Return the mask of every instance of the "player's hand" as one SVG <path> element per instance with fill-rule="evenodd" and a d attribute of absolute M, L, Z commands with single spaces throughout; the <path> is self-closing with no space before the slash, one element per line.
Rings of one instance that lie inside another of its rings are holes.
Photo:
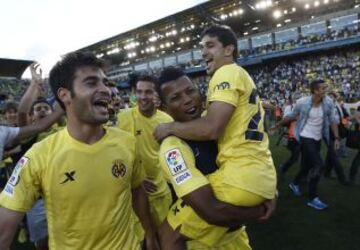
<path fill-rule="evenodd" d="M 339 139 L 335 139 L 334 142 L 334 148 L 336 152 L 340 147 L 340 140 Z"/>
<path fill-rule="evenodd" d="M 143 189 L 144 188 L 147 193 L 155 193 L 157 190 L 157 185 L 154 184 L 152 180 L 153 179 L 148 179 L 150 178 L 146 179 L 142 182 Z"/>
<path fill-rule="evenodd" d="M 162 123 L 164 124 L 159 124 L 155 129 L 154 133 L 153 134 L 155 138 L 159 143 L 165 138 L 170 135 L 171 135 L 171 129 L 170 131 L 171 125 L 173 123 Z"/>
<path fill-rule="evenodd" d="M 276 209 L 277 201 L 277 197 L 273 198 L 275 199 L 265 201 L 262 205 L 265 207 L 265 214 L 261 217 L 258 220 L 262 222 L 267 220 L 272 216 Z"/>
<path fill-rule="evenodd" d="M 32 82 L 30 83 L 37 85 L 40 89 L 42 86 L 42 69 L 40 68 L 40 64 L 39 64 L 35 62 L 30 65 L 30 69 L 32 80 Z"/>
<path fill-rule="evenodd" d="M 149 250 L 160 250 L 161 248 L 160 249 L 160 244 L 158 240 L 158 238 L 156 234 L 146 234 L 145 237 L 146 245 L 146 249 Z"/>

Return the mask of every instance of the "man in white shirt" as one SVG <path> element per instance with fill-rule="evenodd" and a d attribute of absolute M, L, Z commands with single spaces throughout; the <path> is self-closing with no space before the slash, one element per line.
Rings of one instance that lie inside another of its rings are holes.
<path fill-rule="evenodd" d="M 309 179 L 309 200 L 307 205 L 315 209 L 322 210 L 328 207 L 328 205 L 321 201 L 318 196 L 317 190 L 318 184 L 324 168 L 324 164 L 320 154 L 321 144 L 321 139 L 324 139 L 328 145 L 330 141 L 330 128 L 334 136 L 334 149 L 337 150 L 340 144 L 340 138 L 338 133 L 338 129 L 335 116 L 335 110 L 333 101 L 326 95 L 327 86 L 323 80 L 314 80 L 310 85 L 311 95 L 302 98 L 298 100 L 292 112 L 286 116 L 283 120 L 277 123 L 271 130 L 274 130 L 277 126 L 281 126 L 290 122 L 290 121 L 297 120 L 295 131 L 295 139 L 300 142 L 302 161 L 301 159 L 302 166 L 299 172 L 292 182 L 289 186 L 290 188 L 296 196 L 301 196 L 300 186 L 299 183 L 303 178 L 308 177 Z"/>

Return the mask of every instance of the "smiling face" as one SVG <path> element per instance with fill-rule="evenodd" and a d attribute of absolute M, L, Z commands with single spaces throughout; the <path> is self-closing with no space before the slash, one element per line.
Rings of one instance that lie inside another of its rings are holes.
<path fill-rule="evenodd" d="M 154 98 L 155 100 L 155 87 L 153 82 L 147 81 L 138 81 L 136 85 L 136 98 L 139 109 L 139 110 L 142 114 L 146 116 L 150 116 L 154 113 L 155 109 Z"/>
<path fill-rule="evenodd" d="M 66 112 L 69 117 L 72 117 L 80 123 L 94 125 L 99 125 L 108 121 L 109 117 L 108 107 L 111 101 L 111 95 L 110 90 L 107 86 L 108 81 L 102 69 L 92 66 L 84 66 L 79 68 L 75 71 L 73 83 L 73 94 L 70 90 L 63 88 L 59 88 L 58 93 L 59 97 L 66 107 Z"/>
<path fill-rule="evenodd" d="M 230 44 L 230 45 L 224 47 L 222 43 L 220 42 L 216 36 L 212 37 L 214 36 L 205 35 L 202 39 L 200 44 L 202 48 L 202 56 L 205 62 L 207 74 L 212 75 L 216 72 L 215 71 L 224 65 L 229 64 L 234 62 L 233 56 L 234 46 Z"/>
<path fill-rule="evenodd" d="M 199 91 L 196 87 L 187 76 L 182 76 L 182 77 L 164 84 L 161 86 L 161 90 L 163 98 L 163 105 L 164 111 L 170 115 L 175 121 L 183 122 L 192 120 L 200 117 L 202 112 L 202 106 L 201 97 Z"/>

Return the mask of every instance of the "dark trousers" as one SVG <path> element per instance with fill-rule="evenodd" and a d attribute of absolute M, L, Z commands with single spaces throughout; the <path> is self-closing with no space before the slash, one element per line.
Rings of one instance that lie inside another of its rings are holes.
<path fill-rule="evenodd" d="M 321 176 L 323 171 L 324 165 L 320 155 L 321 141 L 317 141 L 313 139 L 301 137 L 300 140 L 301 162 L 301 168 L 295 178 L 293 182 L 294 184 L 299 185 L 300 181 L 308 176 L 309 182 L 309 199 L 311 200 L 317 196 L 317 187 Z"/>
<path fill-rule="evenodd" d="M 360 165 L 360 150 L 359 150 L 352 162 L 352 164 L 350 170 L 349 178 L 351 181 L 355 181 L 355 178 L 358 171 L 358 169 Z"/>
<path fill-rule="evenodd" d="M 331 173 L 332 169 L 334 169 L 340 183 L 344 183 L 346 182 L 345 177 L 343 166 L 341 164 L 339 154 L 339 150 L 335 150 L 334 145 L 334 138 L 331 136 L 329 141 L 327 154 L 325 164 L 326 162 L 325 171 L 325 176 L 329 176 Z"/>
<path fill-rule="evenodd" d="M 300 155 L 300 144 L 294 139 L 289 139 L 288 142 L 287 148 L 290 150 L 291 154 L 288 160 L 283 164 L 281 168 L 281 172 L 283 173 L 287 172 L 290 167 L 297 162 Z"/>

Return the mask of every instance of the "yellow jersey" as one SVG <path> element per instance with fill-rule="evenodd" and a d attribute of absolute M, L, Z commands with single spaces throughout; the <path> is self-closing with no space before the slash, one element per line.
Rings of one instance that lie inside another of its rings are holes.
<path fill-rule="evenodd" d="M 33 146 L 18 163 L 4 190 L 0 195 L 0 206 L 19 212 L 26 212 L 41 195 L 45 199 L 49 231 L 49 249 L 139 249 L 139 244 L 133 230 L 133 225 L 130 221 L 132 210 L 131 189 L 140 185 L 144 175 L 135 162 L 135 138 L 131 135 L 116 128 L 104 128 L 106 133 L 99 141 L 91 145 L 80 142 L 70 136 L 66 128 L 49 136 Z"/>
<path fill-rule="evenodd" d="M 160 165 L 168 180 L 170 180 L 176 194 L 180 198 L 209 183 L 208 179 L 196 168 L 194 153 L 187 143 L 177 137 L 173 136 L 168 136 L 170 137 L 165 138 L 161 144 L 159 154 Z"/>
<path fill-rule="evenodd" d="M 218 140 L 219 153 L 217 159 L 217 163 L 220 169 L 225 172 L 226 178 L 224 182 L 254 193 L 269 199 L 275 197 L 276 185 L 276 173 L 270 150 L 268 137 L 264 130 L 264 111 L 261 105 L 254 82 L 245 70 L 234 63 L 228 65 L 224 65 L 215 72 L 209 83 L 207 106 L 214 102 L 224 102 L 235 107 L 234 112 L 226 127 L 224 132 Z"/>
<path fill-rule="evenodd" d="M 147 117 L 141 114 L 137 106 L 118 114 L 118 127 L 136 136 L 138 156 L 140 159 L 140 164 L 145 171 L 145 176 L 151 179 L 157 187 L 157 191 L 148 195 L 153 196 L 160 196 L 170 192 L 159 163 L 158 153 L 160 148 L 159 143 L 155 139 L 153 135 L 154 130 L 159 124 L 164 123 L 172 122 L 173 120 L 170 116 L 160 110 L 156 110 L 156 112 L 152 117 Z"/>

